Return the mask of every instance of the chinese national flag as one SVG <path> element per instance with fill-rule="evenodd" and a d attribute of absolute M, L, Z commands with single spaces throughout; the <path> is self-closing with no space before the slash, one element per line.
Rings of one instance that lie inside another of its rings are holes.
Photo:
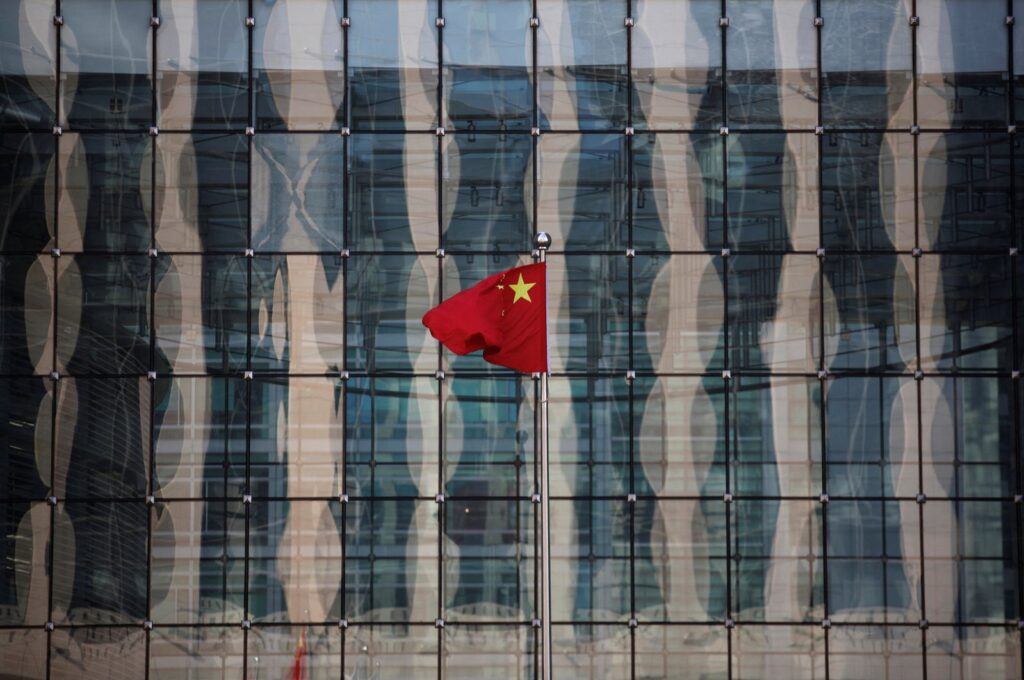
<path fill-rule="evenodd" d="M 544 262 L 514 268 L 492 276 L 446 300 L 425 314 L 423 322 L 433 336 L 454 353 L 463 355 L 482 349 L 484 361 L 524 372 L 546 372 L 548 367 L 547 352 L 546 270 Z"/>
<path fill-rule="evenodd" d="M 305 666 L 306 646 L 306 634 L 303 629 L 299 643 L 295 651 L 292 666 L 287 680 L 306 680 Z"/>

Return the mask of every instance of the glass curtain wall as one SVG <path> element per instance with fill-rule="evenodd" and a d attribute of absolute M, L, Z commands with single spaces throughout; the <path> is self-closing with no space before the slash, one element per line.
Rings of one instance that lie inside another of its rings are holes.
<path fill-rule="evenodd" d="M 533 233 L 550 232 L 553 657 L 558 679 L 1021 678 L 1022 278 L 1019 257 L 1024 219 L 1024 1 L 1001 0 L 8 0 L 0 13 L 0 676 L 19 678 L 263 679 L 288 677 L 299 661 L 310 679 L 474 680 L 539 677 L 537 380 L 442 350 L 419 323 L 427 308 L 490 274 L 530 260 Z"/>

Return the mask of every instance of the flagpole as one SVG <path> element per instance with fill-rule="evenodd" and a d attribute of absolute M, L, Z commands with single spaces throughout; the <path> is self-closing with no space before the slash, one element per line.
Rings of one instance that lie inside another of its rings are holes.
<path fill-rule="evenodd" d="M 541 526 L 540 549 L 541 560 L 540 571 L 540 617 L 542 636 L 542 680 L 552 680 L 551 576 L 550 492 L 549 455 L 549 399 L 550 345 L 548 291 L 550 283 L 545 267 L 545 347 L 548 354 L 548 369 L 541 374 L 540 401 L 539 461 L 540 475 L 540 522 Z M 551 236 L 545 232 L 537 232 L 533 240 L 541 263 L 546 263 L 546 253 L 551 244 Z"/>

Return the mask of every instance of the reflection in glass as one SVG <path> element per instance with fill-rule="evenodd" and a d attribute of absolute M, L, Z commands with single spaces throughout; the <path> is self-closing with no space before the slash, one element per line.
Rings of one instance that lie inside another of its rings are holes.
<path fill-rule="evenodd" d="M 74 375 L 87 373 L 145 375 L 149 363 L 150 319 L 150 261 L 146 255 L 78 255 L 68 259 L 67 267 L 62 265 L 58 277 L 60 293 L 57 302 L 57 369 Z"/>
<path fill-rule="evenodd" d="M 303 251 L 339 251 L 342 240 L 343 165 L 342 138 L 338 135 L 321 135 L 269 134 L 257 136 L 253 147 L 252 184 L 253 197 L 252 210 L 253 248 L 258 251 L 282 252 Z"/>
<path fill-rule="evenodd" d="M 432 128 L 438 124 L 437 95 L 438 76 L 437 65 L 438 52 L 435 19 L 438 15 L 437 0 L 348 0 L 348 12 L 353 27 L 347 32 L 348 48 L 348 68 L 347 81 L 351 123 L 354 129 L 416 129 L 420 130 Z"/>
<path fill-rule="evenodd" d="M 47 210 L 48 186 L 52 189 L 54 144 L 52 135 L 45 134 L 0 133 L 0 221 L 0 250 L 8 251 L 40 252 L 51 239 L 53 231 L 53 215 Z"/>
<path fill-rule="evenodd" d="M 155 506 L 152 519 L 151 552 L 151 619 L 158 624 L 232 623 L 243 618 L 245 558 L 245 509 L 237 499 L 204 502 L 174 501 Z"/>
<path fill-rule="evenodd" d="M 196 134 L 192 135 L 161 135 L 157 140 L 156 184 L 154 213 L 156 245 L 159 251 L 181 252 L 229 251 L 240 254 L 246 245 L 248 222 L 249 168 L 248 143 L 243 135 Z M 256 187 L 262 192 L 265 187 Z"/>
<path fill-rule="evenodd" d="M 149 137 L 141 134 L 104 133 L 100 134 L 75 134 L 62 137 L 59 156 L 60 186 L 57 214 L 59 234 L 56 245 L 67 251 L 121 251 L 146 252 L 150 244 L 151 228 L 152 142 Z"/>
<path fill-rule="evenodd" d="M 822 80 L 822 121 L 824 125 L 842 127 L 909 128 L 912 116 L 912 36 L 909 20 L 911 9 L 909 0 L 861 0 L 854 2 L 839 0 L 821 0 L 823 21 L 821 58 Z"/>
<path fill-rule="evenodd" d="M 758 127 L 813 128 L 817 121 L 816 45 L 814 24 L 815 6 L 811 0 L 748 0 L 732 4 L 729 8 L 730 27 L 726 43 L 727 119 L 730 125 Z"/>
<path fill-rule="evenodd" d="M 32 128 L 47 128 L 54 123 L 56 90 L 56 33 L 50 25 L 56 12 L 56 0 L 12 0 L 8 3 L 6 19 L 0 26 L 0 98 L 5 104 L 0 109 L 0 125 L 7 127 Z"/>
<path fill-rule="evenodd" d="M 351 138 L 349 144 L 349 192 L 346 206 L 349 212 L 348 244 L 353 250 L 393 251 L 430 251 L 438 246 L 439 221 L 438 217 L 436 139 L 423 135 L 361 134 Z"/>
<path fill-rule="evenodd" d="M 444 7 L 445 18 L 444 43 L 445 84 L 447 113 L 457 129 L 476 130 L 523 130 L 533 126 L 533 96 L 528 67 L 532 60 L 532 42 L 529 27 L 531 4 L 529 0 L 515 0 L 496 3 L 485 0 L 446 0 Z"/>
<path fill-rule="evenodd" d="M 1000 0 L 934 0 L 917 7 L 921 25 L 917 30 L 917 100 L 917 123 L 924 127 L 953 128 L 982 125 L 1004 125 L 1006 120 L 1007 32 L 1005 28 L 1006 4 Z"/>
<path fill-rule="evenodd" d="M 914 145 L 912 136 L 896 133 L 872 133 L 828 132 L 822 145 L 822 191 L 821 198 L 822 220 L 822 245 L 827 251 L 836 250 L 874 251 L 895 249 L 908 250 L 915 246 L 914 198 L 915 194 Z"/>
<path fill-rule="evenodd" d="M 919 188 L 920 240 L 923 247 L 938 250 L 971 249 L 1003 249 L 1008 247 L 1012 232 L 1010 183 L 1011 177 L 1009 137 L 1001 133 L 972 133 L 950 132 L 921 134 L 919 141 Z"/>
<path fill-rule="evenodd" d="M 158 84 L 157 90 L 159 127 L 170 129 L 214 129 L 243 127 L 247 124 L 248 54 L 248 37 L 244 22 L 248 12 L 244 0 L 196 0 L 189 2 L 174 0 L 158 0 L 158 15 L 162 21 L 156 35 Z"/>
<path fill-rule="evenodd" d="M 625 127 L 628 114 L 626 91 L 628 81 L 627 68 L 627 36 L 620 13 L 611 10 L 600 0 L 536 0 L 540 25 L 537 35 L 537 74 L 540 100 L 538 104 L 543 127 L 559 130 L 592 129 L 620 129 Z"/>
<path fill-rule="evenodd" d="M 524 135 L 504 135 L 480 134 L 455 136 L 455 141 L 444 143 L 444 203 L 446 211 L 443 244 L 446 249 L 457 250 L 482 249 L 491 250 L 522 251 L 530 249 L 532 236 L 530 226 L 532 207 L 528 202 L 530 195 L 525 189 L 525 182 L 530 179 L 529 171 L 532 152 L 532 138 Z"/>
<path fill-rule="evenodd" d="M 634 126 L 638 129 L 687 129 L 717 127 L 721 124 L 721 31 L 718 25 L 721 10 L 719 0 L 638 0 L 634 10 L 636 21 L 632 34 L 631 75 L 635 90 L 632 115 Z"/>
<path fill-rule="evenodd" d="M 341 106 L 344 90 L 342 31 L 339 20 L 344 13 L 342 1 L 314 2 L 307 0 L 273 0 L 252 4 L 256 28 L 252 33 L 252 65 L 254 85 L 256 127 L 261 130 L 285 128 L 289 129 L 320 130 L 339 127 L 343 112 Z"/>
<path fill-rule="evenodd" d="M 151 2 L 136 0 L 79 0 L 61 7 L 64 23 L 61 29 L 60 61 L 62 74 L 68 75 L 61 80 L 61 124 L 78 129 L 136 129 L 149 127 L 152 119 L 151 32 L 148 28 L 152 11 Z"/>

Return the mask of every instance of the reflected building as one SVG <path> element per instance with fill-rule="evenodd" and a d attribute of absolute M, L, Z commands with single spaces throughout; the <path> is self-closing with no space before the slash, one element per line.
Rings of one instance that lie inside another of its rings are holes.
<path fill-rule="evenodd" d="M 1024 55 L 1020 0 L 9 0 L 0 11 L 0 488 L 0 676 L 15 678 L 255 679 L 287 677 L 301 648 L 308 678 L 539 678 L 538 521 L 539 382 L 438 347 L 419 322 L 427 308 L 490 274 L 530 261 L 533 233 L 550 232 L 553 669 L 558 678 L 1022 678 L 1021 459 L 1021 281 Z"/>

